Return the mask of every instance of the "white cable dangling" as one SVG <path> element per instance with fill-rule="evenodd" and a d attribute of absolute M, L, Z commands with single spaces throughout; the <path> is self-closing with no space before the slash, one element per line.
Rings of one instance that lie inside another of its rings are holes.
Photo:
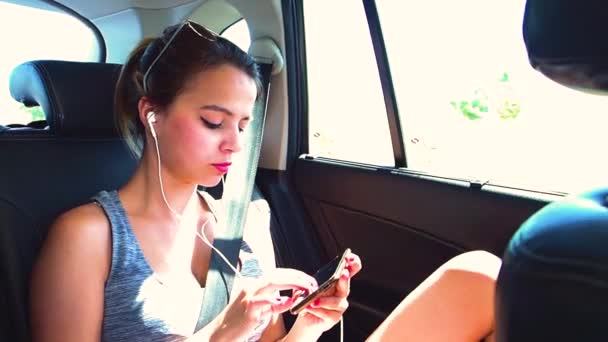
<path fill-rule="evenodd" d="M 208 246 L 219 255 L 222 259 L 230 268 L 235 274 L 238 278 L 242 278 L 242 276 L 238 270 L 233 266 L 221 252 L 210 243 L 206 236 L 204 232 L 205 227 L 209 221 L 209 219 L 207 219 L 201 228 L 201 232 L 200 234 L 197 230 L 196 232 L 197 236 Z"/>
<path fill-rule="evenodd" d="M 196 232 L 197 236 L 208 246 L 220 256 L 223 260 L 230 268 L 230 269 L 234 271 L 236 276 L 239 278 L 242 278 L 242 276 L 238 270 L 230 263 L 223 253 L 222 253 L 216 248 L 212 245 L 208 239 L 205 234 L 205 227 L 209 221 L 209 219 L 207 219 L 201 228 L 201 232 L 200 234 L 197 230 Z M 221 177 L 221 180 L 223 188 L 225 187 L 225 181 L 223 177 Z M 224 209 L 223 202 L 221 206 L 222 208 L 222 215 Z M 221 202 L 221 199 L 220 201 L 217 202 Z"/>
<path fill-rule="evenodd" d="M 164 190 L 161 168 L 161 162 L 159 148 L 158 141 L 154 133 L 153 135 L 157 154 L 158 168 L 158 174 L 160 187 L 162 196 L 164 201 L 168 208 L 174 215 L 178 221 L 182 221 L 182 215 L 180 214 L 172 208 L 167 199 Z"/>

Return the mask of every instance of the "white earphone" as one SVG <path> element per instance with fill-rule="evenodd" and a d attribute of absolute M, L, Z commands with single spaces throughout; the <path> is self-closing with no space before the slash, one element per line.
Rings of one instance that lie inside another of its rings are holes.
<path fill-rule="evenodd" d="M 156 134 L 155 130 L 153 126 L 153 123 L 156 123 L 155 113 L 152 111 L 150 111 L 147 115 L 147 121 L 149 125 L 149 127 L 151 131 L 152 136 L 156 139 Z"/>

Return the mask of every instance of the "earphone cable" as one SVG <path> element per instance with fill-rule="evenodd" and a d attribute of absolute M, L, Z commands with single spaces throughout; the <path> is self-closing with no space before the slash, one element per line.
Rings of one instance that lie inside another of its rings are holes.
<path fill-rule="evenodd" d="M 161 167 L 161 161 L 159 147 L 157 138 L 153 134 L 153 141 L 154 139 L 157 154 L 157 158 L 158 174 L 161 193 L 164 201 L 168 208 L 175 216 L 178 221 L 182 221 L 182 215 L 177 212 L 172 208 L 167 199 L 164 190 Z"/>

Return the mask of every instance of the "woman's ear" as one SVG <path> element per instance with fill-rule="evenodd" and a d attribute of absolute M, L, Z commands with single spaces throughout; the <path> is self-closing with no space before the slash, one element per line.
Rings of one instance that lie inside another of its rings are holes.
<path fill-rule="evenodd" d="M 149 129 L 148 125 L 148 121 L 147 117 L 149 113 L 155 111 L 155 107 L 151 102 L 146 96 L 142 96 L 138 102 L 138 118 L 143 126 Z"/>

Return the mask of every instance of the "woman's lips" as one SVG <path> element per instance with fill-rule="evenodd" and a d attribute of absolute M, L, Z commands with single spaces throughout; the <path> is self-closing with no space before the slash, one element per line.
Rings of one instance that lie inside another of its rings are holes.
<path fill-rule="evenodd" d="M 220 173 L 224 173 L 228 172 L 228 170 L 231 165 L 231 163 L 215 163 L 217 164 L 212 164 Z"/>

